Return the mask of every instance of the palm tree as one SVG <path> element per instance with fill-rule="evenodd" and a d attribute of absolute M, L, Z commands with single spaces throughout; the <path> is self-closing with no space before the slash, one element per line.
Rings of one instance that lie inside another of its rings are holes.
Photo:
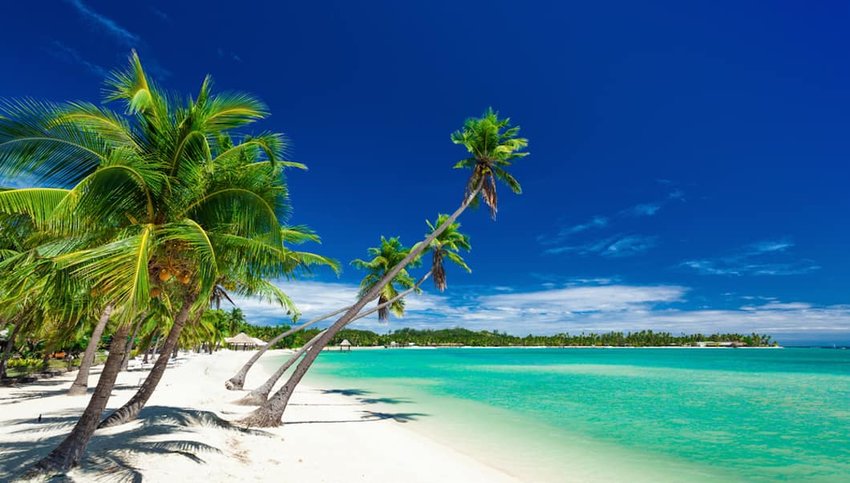
<path fill-rule="evenodd" d="M 530 153 L 521 151 L 529 145 L 527 139 L 518 137 L 519 127 L 511 127 L 509 118 L 499 119 L 498 113 L 489 107 L 481 118 L 471 118 L 466 121 L 463 128 L 451 135 L 452 141 L 465 147 L 471 156 L 460 161 L 454 167 L 458 169 L 471 169 L 472 173 L 467 184 L 467 197 L 474 193 L 480 193 L 480 199 L 490 208 L 491 216 L 495 220 L 498 202 L 496 190 L 496 179 L 503 181 L 515 194 L 521 194 L 521 187 L 518 181 L 505 169 L 510 168 L 514 160 L 527 156 Z M 475 197 L 473 204 L 477 204 L 479 198 Z"/>
<path fill-rule="evenodd" d="M 409 264 L 417 259 L 425 249 L 480 197 L 489 206 L 493 219 L 497 210 L 495 179 L 503 181 L 516 193 L 522 193 L 518 181 L 505 170 L 512 165 L 513 161 L 527 155 L 523 150 L 529 145 L 526 139 L 518 137 L 519 127 L 511 127 L 508 119 L 500 119 L 492 109 L 488 109 L 482 117 L 467 120 L 461 130 L 451 134 L 452 141 L 465 147 L 472 156 L 456 163 L 455 167 L 473 169 L 467 184 L 466 195 L 460 207 L 429 235 L 394 266 L 364 294 L 343 316 L 330 326 L 314 345 L 314 349 L 306 353 L 284 386 L 262 406 L 240 421 L 246 425 L 266 427 L 280 425 L 283 413 L 294 390 L 321 351 L 339 331 L 354 319 L 362 308 L 380 295 L 388 283 Z"/>
<path fill-rule="evenodd" d="M 434 260 L 431 270 L 413 284 L 410 275 L 403 270 L 387 287 L 397 283 L 408 290 L 399 293 L 394 286 L 391 291 L 386 291 L 380 296 L 377 307 L 358 314 L 351 322 L 358 320 L 377 312 L 387 315 L 391 309 L 395 315 L 402 316 L 404 311 L 403 299 L 410 293 L 419 291 L 422 284 L 435 272 L 434 267 L 439 267 L 443 288 L 445 288 L 445 271 L 442 261 L 446 258 L 468 271 L 470 269 L 458 252 L 462 249 L 467 251 L 471 249 L 468 236 L 459 232 L 460 224 L 454 223 L 437 236 L 429 248 L 433 253 Z M 368 271 L 361 283 L 361 293 L 382 276 L 383 272 L 391 265 L 394 258 L 400 258 L 408 250 L 403 248 L 397 238 L 386 239 L 382 237 L 380 246 L 368 250 L 373 257 L 371 261 L 355 260 L 352 264 Z M 237 402 L 244 405 L 259 405 L 265 403 L 272 388 L 291 365 L 295 363 L 313 344 L 324 333 L 320 333 L 289 358 L 260 386 Z M 347 308 L 343 308 L 285 332 L 272 340 L 276 342 L 284 337 L 333 315 L 344 312 Z M 439 215 L 435 225 L 425 220 L 432 233 L 449 215 Z M 252 358 L 251 363 L 255 362 L 262 354 L 262 350 Z M 230 389 L 233 378 L 225 384 Z M 243 384 L 247 370 L 241 375 Z M 270 341 L 266 348 L 272 345 Z"/>
<path fill-rule="evenodd" d="M 239 332 L 239 328 L 247 323 L 243 311 L 237 307 L 233 307 L 227 316 L 228 324 L 228 333 L 230 337 L 235 336 Z"/>
<path fill-rule="evenodd" d="M 30 215 L 52 238 L 41 248 L 58 272 L 80 281 L 114 308 L 112 315 L 118 323 L 109 355 L 92 399 L 71 434 L 35 467 L 44 471 L 64 471 L 78 463 L 104 409 L 120 365 L 130 324 L 157 298 L 170 307 L 171 328 L 161 351 L 167 355 L 176 346 L 180 332 L 191 316 L 205 310 L 215 285 L 223 274 L 236 281 L 233 290 L 247 296 L 263 292 L 295 313 L 290 300 L 274 286 L 263 286 L 260 280 L 285 275 L 290 265 L 281 239 L 280 220 L 288 213 L 287 188 L 282 175 L 283 168 L 304 166 L 283 160 L 285 141 L 280 134 L 264 133 L 234 142 L 229 132 L 246 126 L 267 116 L 265 105 L 245 94 L 211 94 L 211 79 L 205 78 L 196 97 L 183 100 L 160 90 L 147 76 L 134 52 L 128 69 L 112 75 L 107 84 L 107 101 L 123 102 L 126 116 L 86 103 L 51 104 L 32 101 L 7 102 L 0 109 L 0 176 L 15 176 L 25 172 L 32 182 L 65 188 L 32 188 L 0 192 L 6 198 L 0 209 Z M 155 366 L 138 395 L 146 401 L 165 369 L 164 362 Z M 14 280 L 27 279 L 43 261 L 15 264 Z"/>
<path fill-rule="evenodd" d="M 468 272 L 472 272 L 460 255 L 459 250 L 470 251 L 471 247 L 469 237 L 459 231 L 460 223 L 447 224 L 443 231 L 431 242 L 429 249 L 432 254 L 432 266 L 431 270 L 435 286 L 442 293 L 447 287 L 446 275 L 444 265 L 444 258 L 448 259 Z M 448 218 L 448 214 L 440 214 L 434 224 L 426 220 L 431 233 L 435 232 L 437 228 L 445 224 Z"/>
<path fill-rule="evenodd" d="M 367 261 L 360 259 L 353 260 L 351 264 L 357 268 L 368 271 L 366 275 L 361 282 L 358 297 L 363 297 L 379 283 L 390 270 L 401 262 L 410 252 L 410 248 L 404 247 L 398 237 L 386 238 L 382 236 L 380 246 L 368 248 L 368 254 L 373 257 Z M 401 268 L 389 282 L 384 284 L 379 292 L 378 303 L 382 308 L 377 311 L 380 322 L 388 320 L 390 311 L 400 318 L 403 314 L 405 305 L 403 299 L 397 297 L 400 288 L 407 289 L 414 287 L 415 282 L 408 272 L 406 268 Z M 420 263 L 418 259 L 414 259 L 408 265 L 413 268 Z M 391 300 L 396 300 L 391 304 L 385 304 Z"/>

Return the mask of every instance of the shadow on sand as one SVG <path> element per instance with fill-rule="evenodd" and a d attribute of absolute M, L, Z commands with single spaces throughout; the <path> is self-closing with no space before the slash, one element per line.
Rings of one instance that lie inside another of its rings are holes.
<path fill-rule="evenodd" d="M 397 413 L 370 411 L 362 411 L 362 416 L 358 419 L 332 420 L 317 420 L 295 421 L 284 421 L 284 425 L 303 424 L 327 424 L 350 423 L 358 423 L 373 422 L 391 419 L 400 423 L 405 423 L 416 420 L 421 417 L 430 416 L 425 413 Z"/>
<path fill-rule="evenodd" d="M 129 423 L 125 426 L 97 432 L 91 441 L 79 469 L 81 481 L 142 481 L 142 473 L 131 464 L 133 455 L 168 454 L 181 456 L 199 464 L 207 463 L 201 456 L 208 454 L 220 454 L 222 450 L 205 443 L 188 439 L 162 439 L 177 432 L 203 427 L 209 427 L 261 436 L 272 436 L 263 431 L 238 427 L 211 412 L 178 407 L 152 406 L 142 410 L 139 421 Z M 79 418 L 79 412 L 65 412 L 43 417 L 40 423 L 33 419 L 10 420 L 8 426 L 27 425 L 8 434 L 40 434 L 61 431 L 57 434 L 40 438 L 35 441 L 7 441 L 0 439 L 0 481 L 8 481 L 17 477 L 61 442 Z M 54 475 L 49 481 L 75 481 L 64 475 Z"/>

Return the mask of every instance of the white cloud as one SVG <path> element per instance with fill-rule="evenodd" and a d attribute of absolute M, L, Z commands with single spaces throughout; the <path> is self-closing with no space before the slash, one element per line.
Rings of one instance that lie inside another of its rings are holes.
<path fill-rule="evenodd" d="M 803 302 L 783 302 L 771 299 L 734 309 L 686 308 L 688 288 L 675 285 L 594 285 L 557 287 L 545 290 L 504 292 L 493 289 L 487 294 L 468 293 L 463 287 L 445 295 L 428 292 L 409 296 L 406 317 L 399 319 L 392 317 L 388 324 L 379 322 L 374 315 L 354 323 L 351 327 L 383 332 L 404 327 L 437 329 L 462 326 L 474 330 L 497 330 L 519 335 L 540 334 L 650 330 L 675 333 L 756 332 L 771 334 L 781 342 L 807 340 L 850 339 L 850 305 L 817 306 Z M 296 301 L 303 313 L 302 321 L 354 303 L 358 288 L 355 284 L 307 282 L 280 282 L 281 287 Z M 265 303 L 239 299 L 238 303 L 252 323 L 266 324 L 289 323 L 288 319 L 281 309 Z"/>
<path fill-rule="evenodd" d="M 65 0 L 71 5 L 85 18 L 96 27 L 98 27 L 128 47 L 135 47 L 140 41 L 140 37 L 130 32 L 116 23 L 115 21 L 93 10 L 81 0 Z"/>
<path fill-rule="evenodd" d="M 661 208 L 661 205 L 658 203 L 645 203 L 636 205 L 624 211 L 624 213 L 634 217 L 651 216 L 655 215 Z"/>
<path fill-rule="evenodd" d="M 657 244 L 657 237 L 641 235 L 626 235 L 618 234 L 604 239 L 591 241 L 583 244 L 562 246 L 550 248 L 543 253 L 550 254 L 575 253 L 581 255 L 588 255 L 593 254 L 611 258 L 620 258 L 632 256 L 645 252 Z"/>
<path fill-rule="evenodd" d="M 544 250 L 544 254 L 555 254 L 576 253 L 582 255 L 595 254 L 607 257 L 624 257 L 642 253 L 657 245 L 657 237 L 644 235 L 607 235 L 601 234 L 603 238 L 596 237 L 589 240 L 593 233 L 607 228 L 615 222 L 626 222 L 630 219 L 655 216 L 664 206 L 675 200 L 684 201 L 683 194 L 680 190 L 671 191 L 663 200 L 646 203 L 641 203 L 620 211 L 609 217 L 603 216 L 596 216 L 583 223 L 561 227 L 555 235 L 540 235 L 536 238 L 543 245 L 551 246 Z M 572 241 L 569 245 L 565 243 Z"/>
<path fill-rule="evenodd" d="M 747 275 L 766 276 L 795 275 L 808 273 L 821 268 L 811 260 L 806 259 L 798 260 L 788 260 L 787 252 L 794 247 L 793 243 L 787 240 L 780 240 L 767 240 L 749 244 L 734 251 L 728 255 L 715 258 L 687 260 L 681 263 L 681 266 L 693 269 L 704 275 L 717 275 L 736 276 Z"/>
<path fill-rule="evenodd" d="M 586 222 L 575 225 L 562 227 L 557 234 L 553 236 L 543 235 L 538 236 L 538 241 L 543 244 L 546 245 L 556 244 L 564 241 L 575 235 L 592 230 L 606 227 L 610 220 L 606 217 L 596 216 Z"/>
<path fill-rule="evenodd" d="M 76 50 L 68 46 L 61 42 L 55 40 L 51 42 L 51 47 L 47 49 L 48 53 L 60 60 L 68 63 L 82 66 L 91 73 L 100 78 L 104 78 L 108 75 L 108 71 L 101 66 L 87 60 Z"/>
<path fill-rule="evenodd" d="M 491 295 L 479 297 L 478 301 L 484 309 L 510 307 L 514 309 L 551 310 L 567 313 L 586 312 L 623 311 L 648 304 L 676 302 L 681 301 L 686 289 L 678 286 L 649 286 L 604 285 L 600 286 L 584 286 L 520 293 Z"/>

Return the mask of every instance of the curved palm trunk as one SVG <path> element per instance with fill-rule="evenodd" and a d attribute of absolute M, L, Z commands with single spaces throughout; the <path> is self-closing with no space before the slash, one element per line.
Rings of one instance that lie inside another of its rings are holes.
<path fill-rule="evenodd" d="M 73 396 L 86 395 L 90 370 L 95 358 L 97 347 L 113 310 L 113 306 L 109 303 L 104 309 L 94 329 L 81 361 L 79 369 L 75 379 L 68 391 L 66 395 Z"/>
<path fill-rule="evenodd" d="M 324 333 L 324 330 L 308 342 L 292 356 L 262 385 L 237 402 L 237 404 L 248 405 L 261 405 L 267 402 L 269 393 L 273 387 L 291 365 L 297 361 L 305 351 L 309 349 Z M 398 295 L 374 308 L 359 314 L 352 322 L 368 316 L 394 303 L 398 300 L 418 289 L 424 281 L 428 279 L 431 274 L 430 270 L 411 288 L 406 290 Z"/>
<path fill-rule="evenodd" d="M 300 362 L 287 382 L 262 406 L 239 422 L 248 426 L 267 427 L 279 426 L 284 412 L 294 390 L 323 349 L 338 332 L 354 319 L 362 308 L 368 303 L 378 297 L 384 286 L 388 283 L 404 268 L 424 251 L 432 241 L 457 219 L 470 204 L 478 194 L 481 189 L 481 181 L 477 187 L 466 197 L 460 207 L 422 242 L 416 245 L 406 257 L 386 274 L 367 294 L 362 297 L 339 319 L 332 325 L 327 330 L 314 345 L 314 349 L 309 351 Z"/>
<path fill-rule="evenodd" d="M 44 458 L 35 464 L 32 473 L 65 472 L 78 464 L 106 406 L 118 375 L 125 345 L 125 339 L 129 332 L 129 325 L 123 324 L 118 327 L 113 337 L 110 347 L 109 354 L 96 387 L 87 407 L 70 433 L 62 443 Z"/>
<path fill-rule="evenodd" d="M 307 342 L 297 351 L 282 365 L 271 375 L 265 383 L 254 390 L 236 403 L 243 405 L 254 405 L 258 406 L 264 404 L 267 400 L 272 388 L 283 375 L 306 351 L 310 350 L 313 345 L 324 333 L 324 330 Z"/>
<path fill-rule="evenodd" d="M 188 318 L 191 307 L 197 298 L 197 294 L 191 292 L 184 297 L 182 308 L 176 318 L 153 367 L 140 388 L 128 402 L 111 414 L 99 424 L 98 429 L 123 424 L 137 417 L 139 413 L 154 392 L 165 371 L 173 349 L 177 346 L 180 333 Z"/>
<path fill-rule="evenodd" d="M 23 324 L 19 322 L 14 324 L 15 325 L 4 347 L 2 357 L 0 357 L 0 379 L 5 379 L 7 376 L 7 363 L 12 351 L 14 347 L 14 342 L 20 329 Z"/>
<path fill-rule="evenodd" d="M 256 352 L 242 368 L 231 378 L 224 384 L 228 390 L 239 390 L 243 389 L 246 376 L 249 371 L 252 367 L 266 351 L 278 342 L 288 336 L 326 319 L 344 312 L 351 307 L 346 307 L 336 311 L 317 317 L 280 334 L 269 341 L 266 346 Z"/>

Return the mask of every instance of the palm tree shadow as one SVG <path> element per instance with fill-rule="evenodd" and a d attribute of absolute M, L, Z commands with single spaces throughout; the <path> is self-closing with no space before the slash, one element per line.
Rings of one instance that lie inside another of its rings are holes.
<path fill-rule="evenodd" d="M 324 394 L 338 394 L 346 396 L 361 396 L 371 394 L 371 391 L 349 388 L 351 389 L 323 389 L 322 392 Z"/>
<path fill-rule="evenodd" d="M 379 397 L 375 398 L 357 398 L 361 403 L 370 404 L 403 404 L 414 403 L 410 398 L 405 398 Z"/>
<path fill-rule="evenodd" d="M 360 419 L 367 420 L 382 420 L 391 419 L 400 423 L 405 423 L 416 420 L 421 417 L 428 416 L 428 414 L 422 413 L 395 413 L 371 411 L 364 411 L 364 415 Z"/>
<path fill-rule="evenodd" d="M 363 415 L 358 419 L 332 420 L 316 420 L 294 421 L 285 421 L 283 425 L 304 424 L 328 424 L 351 423 L 358 423 L 373 422 L 391 419 L 400 423 L 406 423 L 410 421 L 414 421 L 421 417 L 430 415 L 423 413 L 396 413 L 369 411 L 363 411 Z"/>
<path fill-rule="evenodd" d="M 203 442 L 190 439 L 163 439 L 177 432 L 191 431 L 195 428 L 208 427 L 260 436 L 272 436 L 264 431 L 238 427 L 211 412 L 175 407 L 153 406 L 142 410 L 139 423 L 130 423 L 127 429 L 116 432 L 112 428 L 106 435 L 99 431 L 93 438 L 78 471 L 85 481 L 142 481 L 142 474 L 132 463 L 134 457 L 148 455 L 178 455 L 199 464 L 205 464 L 204 455 L 223 453 L 220 449 Z M 59 444 L 66 437 L 66 430 L 34 441 L 0 441 L 0 482 L 23 476 L 25 471 Z M 31 419 L 10 421 L 9 425 L 25 424 L 34 426 L 18 430 L 14 433 L 44 433 L 70 427 L 78 421 L 79 413 L 70 411 L 42 419 L 40 424 Z M 51 481 L 73 481 L 65 475 L 56 475 Z"/>

